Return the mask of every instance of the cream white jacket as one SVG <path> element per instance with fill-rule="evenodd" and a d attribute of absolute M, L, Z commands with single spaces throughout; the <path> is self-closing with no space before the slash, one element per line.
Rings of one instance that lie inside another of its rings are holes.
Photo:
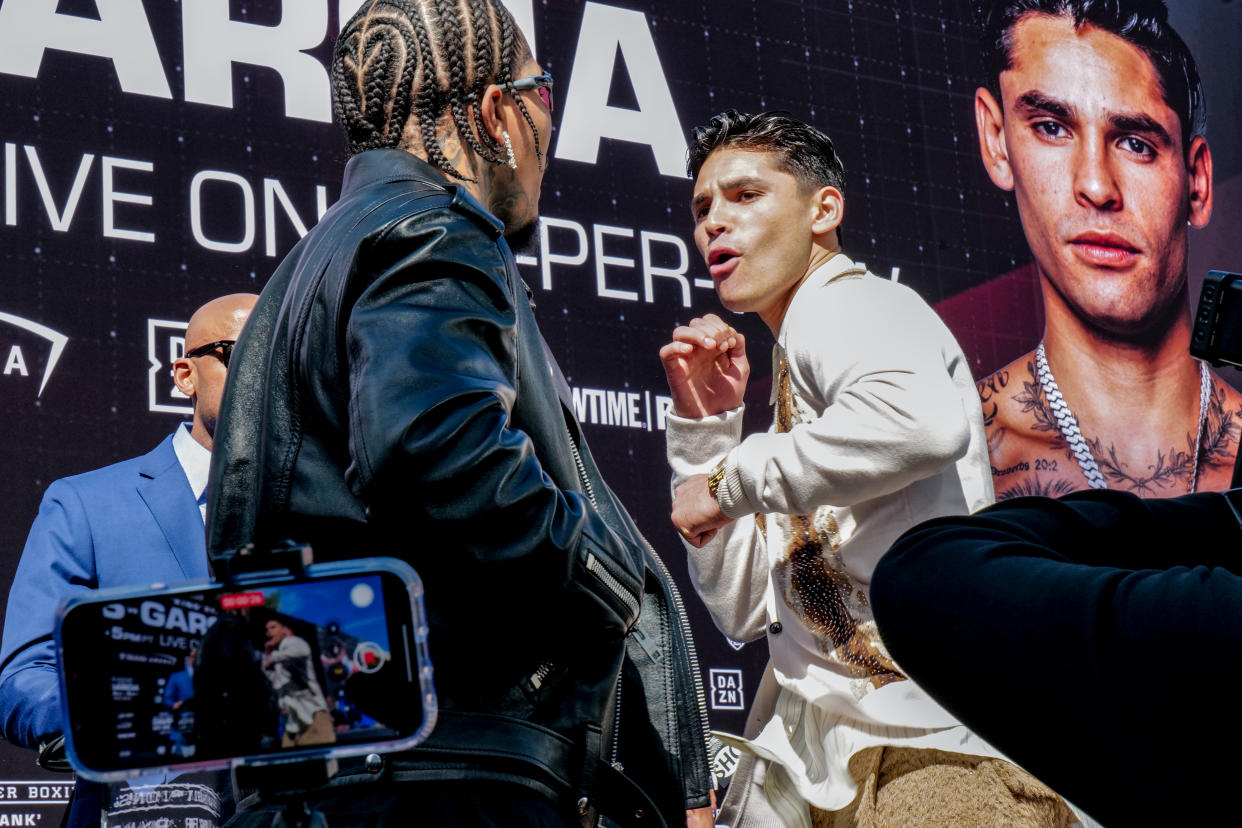
<path fill-rule="evenodd" d="M 782 717 L 756 710 L 750 750 L 786 765 L 804 798 L 823 808 L 843 808 L 855 793 L 846 763 L 853 752 L 873 744 L 900 744 L 990 755 L 994 753 L 900 673 L 876 633 L 867 593 L 873 568 L 892 542 L 907 529 L 936 516 L 972 512 L 994 501 L 979 398 L 963 352 L 935 312 L 909 287 L 873 276 L 841 253 L 815 271 L 798 289 L 784 318 L 773 354 L 774 423 L 768 432 L 741 438 L 741 408 L 698 420 L 669 416 L 666 439 L 674 486 L 725 461 L 725 476 L 717 491 L 723 512 L 736 519 L 700 550 L 688 546 L 690 576 L 723 634 L 743 642 L 767 635 L 772 669 L 782 689 Z"/>

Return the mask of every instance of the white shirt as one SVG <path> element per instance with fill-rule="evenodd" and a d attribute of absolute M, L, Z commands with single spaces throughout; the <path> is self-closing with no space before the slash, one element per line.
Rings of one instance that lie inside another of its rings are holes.
<path fill-rule="evenodd" d="M 175 454 L 187 478 L 205 524 L 206 506 L 205 493 L 209 476 L 211 452 L 190 435 L 191 424 L 187 422 L 180 425 L 174 434 L 172 446 Z"/>

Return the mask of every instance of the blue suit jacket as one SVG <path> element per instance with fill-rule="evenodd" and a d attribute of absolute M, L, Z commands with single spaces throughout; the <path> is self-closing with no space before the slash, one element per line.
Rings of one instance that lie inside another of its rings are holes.
<path fill-rule="evenodd" d="M 193 676 L 187 668 L 170 675 L 164 688 L 163 703 L 170 708 L 178 702 L 184 702 L 194 696 Z"/>
<path fill-rule="evenodd" d="M 5 740 L 32 748 L 63 729 L 52 632 L 56 610 L 67 597 L 92 588 L 141 585 L 206 578 L 208 574 L 201 513 L 184 472 L 173 451 L 171 435 L 148 454 L 93 471 L 55 481 L 47 489 L 27 540 L 9 595 L 0 655 L 0 720 Z"/>

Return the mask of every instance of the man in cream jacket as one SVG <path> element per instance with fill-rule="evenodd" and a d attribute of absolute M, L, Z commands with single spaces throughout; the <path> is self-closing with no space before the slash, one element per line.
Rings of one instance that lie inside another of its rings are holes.
<path fill-rule="evenodd" d="M 931 517 L 975 511 L 994 499 L 981 414 L 968 365 L 955 339 L 928 305 L 909 288 L 868 273 L 841 252 L 843 169 L 826 134 L 781 114 L 744 115 L 730 110 L 695 131 L 690 152 L 695 238 L 726 309 L 758 314 L 777 339 L 773 354 L 773 425 L 767 433 L 742 438 L 742 402 L 749 371 L 743 336 L 711 313 L 679 328 L 660 352 L 674 401 L 666 436 L 675 489 L 671 519 L 690 550 L 690 574 L 719 628 L 736 641 L 768 638 L 771 660 L 739 747 L 757 758 L 753 784 L 740 777 L 730 791 L 723 818 L 747 825 L 1068 824 L 1069 811 L 1052 791 L 999 757 L 906 678 L 887 652 L 872 619 L 867 588 L 876 563 L 901 532 Z M 986 654 L 980 654 L 980 681 L 986 681 Z"/>

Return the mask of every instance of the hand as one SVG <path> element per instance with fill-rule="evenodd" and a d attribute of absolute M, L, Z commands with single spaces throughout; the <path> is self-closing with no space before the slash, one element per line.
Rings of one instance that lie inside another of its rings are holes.
<path fill-rule="evenodd" d="M 721 513 L 719 504 L 707 487 L 708 475 L 694 475 L 678 486 L 674 492 L 671 518 L 674 526 L 686 541 L 696 548 L 701 547 L 711 540 L 719 528 L 728 524 L 733 520 Z"/>
<path fill-rule="evenodd" d="M 673 401 L 673 410 L 677 415 L 695 419 L 724 412 L 739 406 L 742 402 L 749 374 L 744 336 L 714 314 L 708 314 L 675 329 L 672 341 L 661 348 L 660 353 Z"/>
<path fill-rule="evenodd" d="M 712 807 L 706 807 L 697 809 L 686 811 L 687 818 L 686 821 L 687 828 L 711 828 L 715 825 L 714 816 L 714 812 Z M 714 790 L 713 793 L 713 802 L 714 800 Z"/>

